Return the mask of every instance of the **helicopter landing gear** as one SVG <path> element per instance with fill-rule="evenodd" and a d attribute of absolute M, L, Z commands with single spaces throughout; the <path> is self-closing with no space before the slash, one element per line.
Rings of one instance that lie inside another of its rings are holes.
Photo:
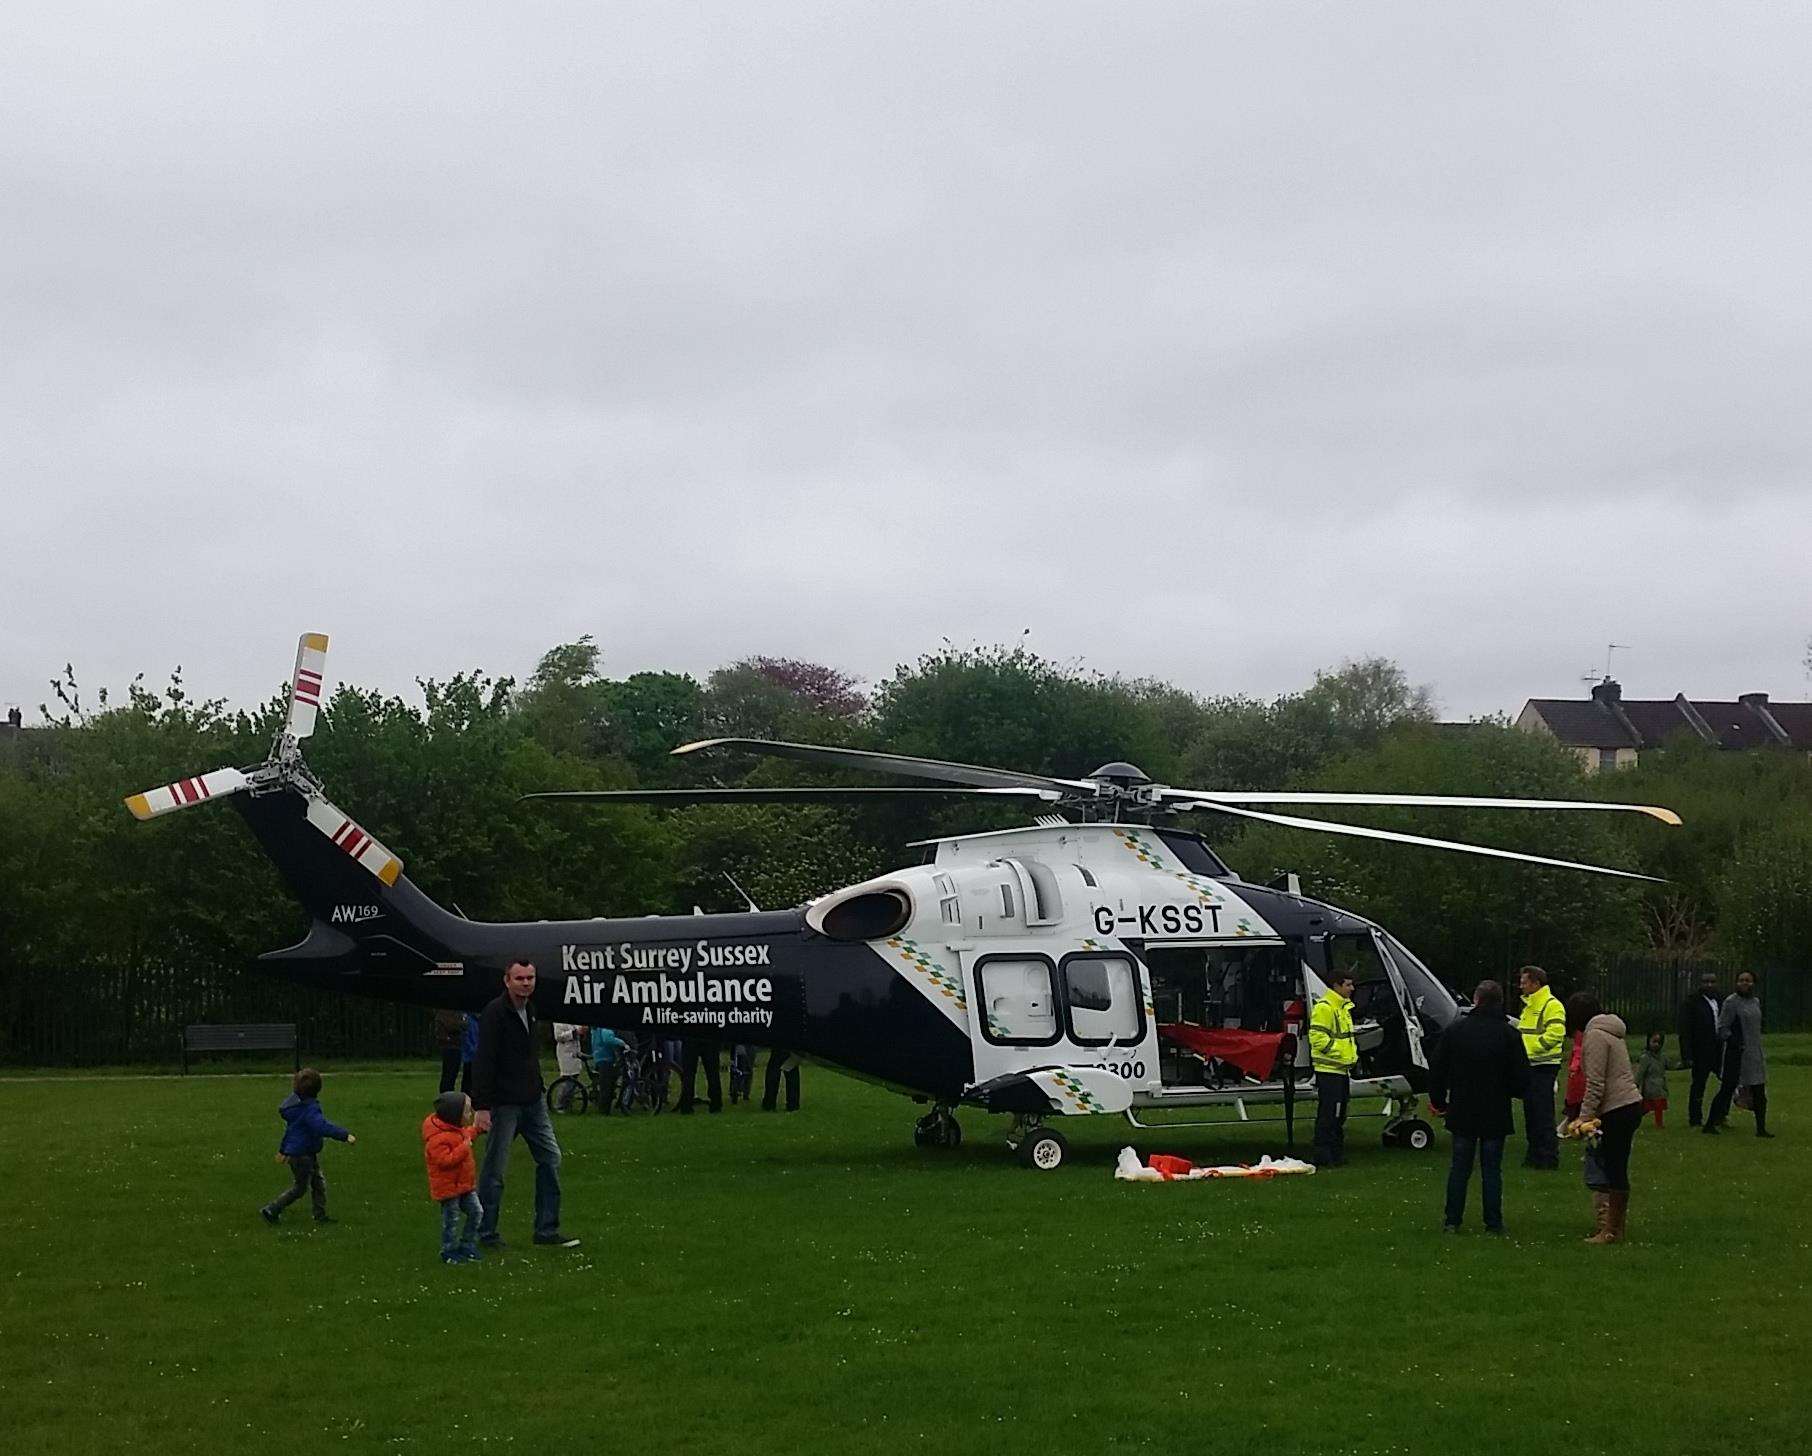
<path fill-rule="evenodd" d="M 1008 1140 L 1008 1146 L 1018 1154 L 1020 1161 L 1028 1167 L 1038 1171 L 1053 1171 L 1062 1165 L 1067 1155 L 1067 1140 L 1059 1133 L 1035 1120 L 1020 1119 L 1016 1122 Z"/>
<path fill-rule="evenodd" d="M 1387 1125 L 1382 1138 L 1384 1146 L 1410 1149 L 1419 1152 L 1428 1150 L 1434 1143 L 1434 1131 L 1430 1124 L 1418 1118 L 1408 1118 Z"/>
<path fill-rule="evenodd" d="M 916 1121 L 914 1128 L 914 1143 L 921 1148 L 933 1148 L 954 1149 L 960 1146 L 962 1139 L 961 1125 L 948 1107 L 940 1105 Z"/>

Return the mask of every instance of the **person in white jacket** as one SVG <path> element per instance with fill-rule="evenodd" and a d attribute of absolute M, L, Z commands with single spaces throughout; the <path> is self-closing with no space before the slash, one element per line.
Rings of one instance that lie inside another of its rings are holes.
<path fill-rule="evenodd" d="M 581 1039 L 585 1028 L 575 1024 L 554 1023 L 554 1042 L 559 1076 L 583 1079 L 585 1069 L 581 1049 Z M 571 1083 L 559 1089 L 563 1099 L 559 1110 L 565 1110 L 564 1102 L 570 1100 Z"/>

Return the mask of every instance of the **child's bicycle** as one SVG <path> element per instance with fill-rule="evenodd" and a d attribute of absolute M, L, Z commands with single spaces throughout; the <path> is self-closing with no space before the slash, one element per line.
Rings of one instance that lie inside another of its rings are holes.
<path fill-rule="evenodd" d="M 670 1067 L 663 1057 L 657 1041 L 634 1047 L 623 1059 L 617 1092 L 617 1108 L 625 1114 L 640 1111 L 657 1114 L 666 1108 L 668 1097 Z"/>
<path fill-rule="evenodd" d="M 584 1060 L 585 1074 L 583 1078 L 569 1074 L 559 1076 L 547 1089 L 545 1098 L 548 1111 L 554 1115 L 583 1114 L 600 1094 L 595 1065 L 588 1058 Z"/>

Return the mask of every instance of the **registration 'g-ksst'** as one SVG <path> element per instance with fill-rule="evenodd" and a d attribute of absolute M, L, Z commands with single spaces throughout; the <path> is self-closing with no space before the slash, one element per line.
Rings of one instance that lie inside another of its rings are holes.
<path fill-rule="evenodd" d="M 1278 806 L 1414 806 L 1640 814 L 1678 825 L 1666 808 L 1596 802 L 1374 794 L 1229 792 L 1163 787 L 1123 762 L 1074 779 L 823 746 L 732 739 L 689 744 L 679 754 L 725 749 L 927 780 L 938 787 L 642 790 L 535 795 L 542 800 L 685 806 L 712 803 L 988 798 L 1025 802 L 1035 813 L 1028 827 L 928 841 L 922 863 L 823 896 L 800 908 L 731 914 L 505 923 L 472 921 L 439 906 L 403 874 L 400 859 L 328 799 L 301 754 L 324 697 L 327 638 L 301 637 L 285 720 L 266 761 L 248 769 L 221 769 L 128 798 L 140 820 L 228 797 L 312 918 L 303 941 L 260 958 L 266 968 L 305 984 L 415 1004 L 475 1011 L 498 994 L 505 967 L 520 959 L 538 966 L 537 1013 L 550 1020 L 777 1046 L 901 1091 L 929 1108 L 914 1126 L 921 1146 L 956 1146 L 958 1105 L 1011 1116 L 1010 1142 L 1029 1166 L 1053 1170 L 1066 1157 L 1061 1118 L 1105 1114 L 1138 1120 L 1155 1109 L 1217 1109 L 1217 1117 L 1290 1117 L 1296 1097 L 1312 1095 L 1305 1029 L 1309 1009 L 1337 972 L 1354 976 L 1359 1054 L 1352 1095 L 1382 1099 L 1386 1143 L 1426 1148 L 1433 1134 L 1415 1112 L 1427 1062 L 1424 1041 L 1463 1012 L 1455 997 L 1397 938 L 1370 921 L 1281 885 L 1246 884 L 1179 817 L 1197 812 L 1641 880 L 1623 870 L 1274 812 Z"/>

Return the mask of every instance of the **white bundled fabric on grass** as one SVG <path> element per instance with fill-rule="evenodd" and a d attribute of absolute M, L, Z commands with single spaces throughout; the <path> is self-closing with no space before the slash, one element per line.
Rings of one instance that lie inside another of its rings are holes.
<path fill-rule="evenodd" d="M 1191 1167 L 1185 1172 L 1166 1172 L 1144 1165 L 1132 1147 L 1124 1147 L 1118 1156 L 1114 1177 L 1119 1180 L 1141 1182 L 1185 1181 L 1227 1178 L 1253 1178 L 1266 1179 L 1278 1176 L 1316 1173 L 1315 1165 L 1293 1157 L 1275 1158 L 1264 1155 L 1256 1165 L 1241 1164 L 1210 1167 Z"/>

